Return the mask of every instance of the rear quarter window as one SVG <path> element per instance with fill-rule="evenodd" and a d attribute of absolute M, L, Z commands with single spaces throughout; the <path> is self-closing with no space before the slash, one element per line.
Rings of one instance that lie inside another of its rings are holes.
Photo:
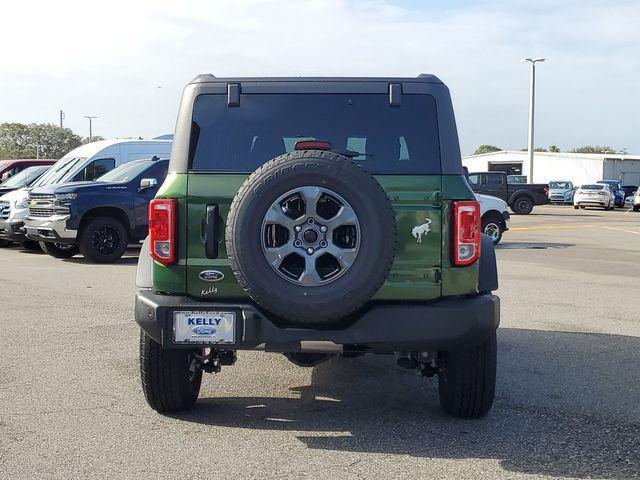
<path fill-rule="evenodd" d="M 334 151 L 352 153 L 354 160 L 372 173 L 381 174 L 441 174 L 436 105 L 431 95 L 402 95 L 402 106 L 390 106 L 388 95 L 378 94 L 242 94 L 240 107 L 228 107 L 226 95 L 199 95 L 195 102 L 192 121 L 189 164 L 191 171 L 251 172 L 267 161 L 277 156 L 294 150 L 296 142 L 302 140 L 318 140 L 330 142 Z"/>

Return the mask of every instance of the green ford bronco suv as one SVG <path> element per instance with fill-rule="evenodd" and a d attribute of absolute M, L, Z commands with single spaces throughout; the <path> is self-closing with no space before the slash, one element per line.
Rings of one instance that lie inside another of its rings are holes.
<path fill-rule="evenodd" d="M 499 321 L 496 262 L 491 240 L 480 233 L 480 208 L 464 177 L 451 99 L 447 87 L 433 75 L 421 75 L 416 78 L 220 78 L 201 74 L 185 88 L 179 111 L 167 178 L 150 206 L 150 231 L 138 265 L 135 319 L 141 328 L 140 363 L 143 390 L 150 407 L 160 412 L 175 412 L 188 408 L 197 400 L 203 372 L 219 372 L 222 366 L 234 364 L 237 350 L 280 352 L 298 366 L 313 366 L 333 355 L 351 357 L 371 353 L 395 355 L 400 367 L 415 369 L 421 376 L 438 376 L 441 405 L 451 415 L 468 418 L 486 415 L 494 399 L 496 363 L 496 331 Z"/>

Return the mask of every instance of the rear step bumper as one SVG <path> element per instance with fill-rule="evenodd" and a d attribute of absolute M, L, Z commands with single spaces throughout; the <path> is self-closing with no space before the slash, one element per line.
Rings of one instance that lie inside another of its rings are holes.
<path fill-rule="evenodd" d="M 150 290 L 139 290 L 136 295 L 135 306 L 135 320 L 148 335 L 165 348 L 193 348 L 193 345 L 177 344 L 173 341 L 173 312 L 186 310 L 201 311 L 236 311 L 236 343 L 221 348 L 233 350 L 264 349 L 268 351 L 283 352 L 301 351 L 301 342 L 332 342 L 337 345 L 354 346 L 376 352 L 412 351 L 444 351 L 471 347 L 483 341 L 498 327 L 500 320 L 500 305 L 498 296 L 488 294 L 465 298 L 445 299 L 431 303 L 417 304 L 413 303 L 383 304 L 372 306 L 348 327 L 337 329 L 312 329 L 279 327 L 254 306 L 249 304 L 216 303 L 200 302 L 188 297 L 160 295 Z"/>

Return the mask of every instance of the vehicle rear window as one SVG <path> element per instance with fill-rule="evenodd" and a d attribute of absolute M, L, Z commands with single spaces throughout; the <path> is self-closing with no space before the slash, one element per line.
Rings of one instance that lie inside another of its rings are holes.
<path fill-rule="evenodd" d="M 244 94 L 239 107 L 227 107 L 227 95 L 201 95 L 196 99 L 193 116 L 190 151 L 190 169 L 198 171 L 251 172 L 267 161 L 284 153 L 293 151 L 297 140 L 319 140 L 331 143 L 332 150 L 339 152 L 352 152 L 354 160 L 373 173 L 412 174 L 437 174 L 441 172 L 435 100 L 429 95 L 402 95 L 402 106 L 390 106 L 388 94 Z"/>
<path fill-rule="evenodd" d="M 604 185 L 583 185 L 581 188 L 581 189 L 586 190 L 602 190 L 604 189 Z"/>

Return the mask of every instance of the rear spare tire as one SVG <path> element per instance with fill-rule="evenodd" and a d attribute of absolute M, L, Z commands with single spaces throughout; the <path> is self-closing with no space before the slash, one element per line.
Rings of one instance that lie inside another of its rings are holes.
<path fill-rule="evenodd" d="M 264 164 L 243 183 L 231 205 L 226 226 L 226 246 L 232 270 L 244 290 L 261 306 L 275 315 L 295 324 L 315 325 L 335 323 L 354 312 L 371 298 L 385 281 L 394 259 L 396 244 L 396 224 L 392 206 L 383 189 L 370 174 L 346 157 L 327 151 L 308 150 L 282 155 Z"/>

